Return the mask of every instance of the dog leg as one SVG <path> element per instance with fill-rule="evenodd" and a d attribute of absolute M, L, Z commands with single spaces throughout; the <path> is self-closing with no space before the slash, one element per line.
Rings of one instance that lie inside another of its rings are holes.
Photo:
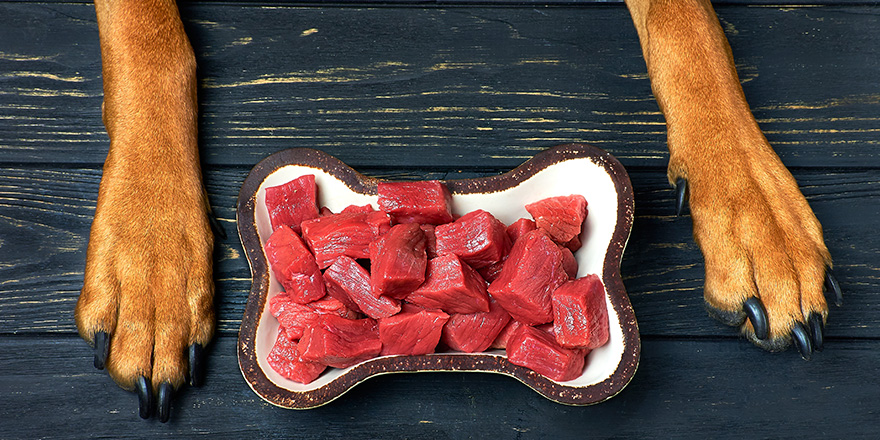
<path fill-rule="evenodd" d="M 709 0 L 626 0 L 639 36 L 653 91 L 667 122 L 669 156 L 668 179 L 681 189 L 687 188 L 695 240 L 701 248 L 705 262 L 705 301 L 712 315 L 731 325 L 740 326 L 743 333 L 758 346 L 773 351 L 785 349 L 793 340 L 803 357 L 809 359 L 812 352 L 822 348 L 824 326 L 828 311 L 823 292 L 823 282 L 830 273 L 831 259 L 823 238 L 821 226 L 799 190 L 796 182 L 765 139 L 746 102 L 734 65 L 730 48 Z"/>
<path fill-rule="evenodd" d="M 111 145 L 104 169 L 87 254 L 84 285 L 76 309 L 76 323 L 81 336 L 95 346 L 95 366 L 106 369 L 120 387 L 138 392 L 141 417 L 149 417 L 156 401 L 161 421 L 168 420 L 172 391 L 180 387 L 188 375 L 191 383 L 201 382 L 201 351 L 210 341 L 214 329 L 212 267 L 213 238 L 208 221 L 209 207 L 200 172 L 197 144 L 197 118 L 195 58 L 173 0 L 96 0 L 103 68 L 104 92 L 103 117 Z"/>

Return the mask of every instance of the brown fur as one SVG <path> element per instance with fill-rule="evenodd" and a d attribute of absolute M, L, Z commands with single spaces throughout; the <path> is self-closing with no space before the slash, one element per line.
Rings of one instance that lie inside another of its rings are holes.
<path fill-rule="evenodd" d="M 670 154 L 668 177 L 672 183 L 682 176 L 688 181 L 695 238 L 703 252 L 706 271 L 704 295 L 709 307 L 739 316 L 744 301 L 753 296 L 759 297 L 766 307 L 770 325 L 770 338 L 766 341 L 755 341 L 750 322 L 744 322 L 742 331 L 759 345 L 773 349 L 785 347 L 794 322 L 805 322 L 813 311 L 827 317 L 827 307 L 823 294 L 824 269 L 831 263 L 822 235 L 821 227 L 790 174 L 769 145 L 748 107 L 734 65 L 732 53 L 710 3 L 706 0 L 629 0 L 628 5 L 639 35 L 653 90 L 666 119 Z"/>
<path fill-rule="evenodd" d="M 113 334 L 108 371 L 120 386 L 131 390 L 138 375 L 149 377 L 154 387 L 166 381 L 177 387 L 183 383 L 186 369 L 185 347 L 193 343 L 208 344 L 213 332 L 212 237 L 207 218 L 208 207 L 202 183 L 196 141 L 196 99 L 195 58 L 172 0 L 96 0 L 103 62 L 104 86 L 104 121 L 111 141 L 89 245 L 84 287 L 75 312 L 80 335 L 91 343 L 98 330 Z M 705 297 L 708 305 L 737 324 L 758 344 L 773 350 L 787 345 L 793 324 L 805 321 L 813 312 L 828 316 L 822 288 L 825 267 L 831 265 L 820 226 L 794 180 L 767 143 L 745 101 L 727 41 L 708 0 L 628 0 L 628 6 L 638 32 L 655 95 L 667 121 L 670 158 L 668 175 L 671 182 L 680 177 L 688 178 L 695 238 L 703 250 L 706 266 Z M 756 341 L 748 321 L 741 320 L 743 300 L 758 295 L 766 306 L 770 323 L 770 340 Z"/>
<path fill-rule="evenodd" d="M 136 376 L 145 375 L 156 389 L 163 381 L 177 387 L 183 384 L 186 370 L 185 348 L 192 343 L 207 345 L 213 334 L 212 236 L 207 218 L 208 206 L 201 178 L 196 137 L 196 93 L 195 58 L 173 1 L 169 0 L 96 1 L 102 53 L 104 84 L 104 120 L 111 143 L 104 169 L 88 250 L 84 287 L 75 314 L 81 336 L 91 342 L 96 332 L 105 331 L 113 336 L 106 369 L 122 388 L 133 389 Z"/>

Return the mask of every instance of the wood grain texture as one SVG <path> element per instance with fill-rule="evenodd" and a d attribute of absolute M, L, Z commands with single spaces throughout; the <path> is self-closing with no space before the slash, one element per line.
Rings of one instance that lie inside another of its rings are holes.
<path fill-rule="evenodd" d="M 89 227 L 101 172 L 91 169 L 44 170 L 37 168 L 5 168 L 0 176 L 0 247 L 5 251 L 0 254 L 0 290 L 0 333 L 75 333 L 72 312 L 81 285 Z M 636 219 L 623 261 L 622 274 L 643 335 L 733 337 L 735 332 L 707 318 L 702 301 L 702 257 L 692 238 L 689 217 L 674 218 L 672 192 L 661 170 L 631 169 L 630 174 L 635 190 Z M 880 306 L 877 252 L 880 245 L 874 226 L 880 216 L 880 169 L 832 173 L 807 169 L 794 172 L 823 226 L 845 297 L 844 307 L 833 309 L 827 331 L 829 337 L 880 337 Z M 215 256 L 216 302 L 219 330 L 226 334 L 237 334 L 250 286 L 250 271 L 235 232 L 234 211 L 239 189 L 249 169 L 233 167 L 209 167 L 205 172 L 210 200 L 229 237 L 218 244 Z M 374 177 L 393 179 L 455 179 L 489 175 L 507 170 L 479 171 L 468 170 L 427 171 L 369 168 L 359 170 Z"/>
<path fill-rule="evenodd" d="M 549 145 L 571 141 L 593 143 L 614 152 L 626 166 L 665 166 L 666 156 L 664 123 L 651 94 L 634 29 L 623 5 L 568 8 L 350 8 L 320 8 L 226 4 L 183 4 L 182 12 L 200 63 L 203 157 L 208 164 L 250 165 L 272 152 L 294 146 L 317 148 L 348 159 L 355 166 L 384 166 L 376 150 L 388 150 L 402 167 L 457 166 L 463 156 L 474 155 L 493 167 L 511 167 Z M 718 11 L 734 50 L 746 93 L 761 124 L 787 165 L 857 167 L 876 159 L 880 105 L 880 83 L 874 80 L 880 60 L 880 25 L 876 6 L 800 8 L 749 8 L 719 5 Z M 101 84 L 94 12 L 90 4 L 23 4 L 0 4 L 0 65 L 4 83 L 0 103 L 5 121 L 0 136 L 4 162 L 101 164 L 107 151 L 100 119 Z"/>
<path fill-rule="evenodd" d="M 876 416 L 876 397 L 880 391 L 880 383 L 851 372 L 852 365 L 876 365 L 880 360 L 880 341 L 849 341 L 831 345 L 810 363 L 802 362 L 794 353 L 768 354 L 750 346 L 713 340 L 680 341 L 648 338 L 644 341 L 641 367 L 628 387 L 613 399 L 593 407 L 571 407 L 553 403 L 511 378 L 492 374 L 432 373 L 386 375 L 366 380 L 329 405 L 310 410 L 283 410 L 264 403 L 248 388 L 235 365 L 235 337 L 220 337 L 211 348 L 205 385 L 199 389 L 184 389 L 172 403 L 174 416 L 168 424 L 138 419 L 135 395 L 118 389 L 104 372 L 93 370 L 90 349 L 75 337 L 0 337 L 0 412 L 5 418 L 1 439 L 172 438 L 207 437 L 214 438 L 328 439 L 347 438 L 418 439 L 496 438 L 500 439 L 593 438 L 743 438 L 744 433 L 753 438 L 873 438 L 880 424 Z"/>
<path fill-rule="evenodd" d="M 88 233 L 108 143 L 101 121 L 100 56 L 93 5 L 88 1 L 0 2 L 0 439 L 153 438 L 465 438 L 874 438 L 880 427 L 877 411 L 880 313 L 877 220 L 880 216 L 880 48 L 880 4 L 875 2 L 820 0 L 802 8 L 794 1 L 734 0 L 715 5 L 734 52 L 744 88 L 762 128 L 794 174 L 821 222 L 845 296 L 843 308 L 832 308 L 825 351 L 805 363 L 793 352 L 766 354 L 707 317 L 700 299 L 703 273 L 700 253 L 691 237 L 690 219 L 672 217 L 672 194 L 665 176 L 665 127 L 650 90 L 633 27 L 621 2 L 580 1 L 408 0 L 369 3 L 292 1 L 182 2 L 182 13 L 200 62 L 201 145 L 209 197 L 229 236 L 218 244 L 215 257 L 219 335 L 210 347 L 205 388 L 180 392 L 168 425 L 138 419 L 136 397 L 117 388 L 105 373 L 93 370 L 91 349 L 74 334 L 73 309 L 81 284 Z M 308 411 L 284 411 L 262 402 L 246 385 L 237 367 L 236 337 L 250 284 L 250 274 L 235 232 L 234 213 L 238 190 L 250 167 L 269 154 L 286 147 L 318 147 L 368 175 L 389 179 L 468 178 L 505 172 L 546 147 L 566 141 L 589 142 L 611 151 L 629 170 L 635 190 L 636 218 L 621 270 L 643 335 L 641 364 L 632 383 L 617 397 L 595 407 L 577 408 L 553 404 L 511 378 L 485 374 L 438 373 L 373 377 L 328 406 Z"/>

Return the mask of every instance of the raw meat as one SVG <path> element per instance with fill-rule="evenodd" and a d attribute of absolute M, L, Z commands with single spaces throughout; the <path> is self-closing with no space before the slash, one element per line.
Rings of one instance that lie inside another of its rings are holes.
<path fill-rule="evenodd" d="M 345 368 L 376 356 L 380 353 L 382 345 L 379 338 L 376 320 L 369 318 L 351 320 L 332 315 L 321 315 L 314 325 L 307 328 L 297 348 L 303 361 L 317 362 L 327 366 L 339 368 Z"/>
<path fill-rule="evenodd" d="M 303 238 L 313 252 L 319 267 L 323 269 L 329 266 L 339 255 L 346 255 L 356 259 L 369 257 L 369 245 L 377 238 L 389 230 L 391 226 L 389 217 L 381 211 L 370 211 L 366 212 L 350 212 L 330 215 L 302 222 Z"/>
<path fill-rule="evenodd" d="M 378 326 L 379 336 L 382 343 L 381 355 L 420 355 L 433 353 L 440 339 L 444 324 L 449 320 L 449 315 L 439 310 L 418 309 L 414 310 L 408 309 L 396 315 L 378 320 Z"/>
<path fill-rule="evenodd" d="M 289 226 L 282 226 L 274 231 L 265 244 L 266 255 L 272 269 L 287 294 L 293 301 L 303 304 L 319 299 L 325 295 L 324 282 L 314 257 L 297 234 Z"/>
<path fill-rule="evenodd" d="M 368 205 L 350 205 L 345 208 L 340 212 L 344 214 L 349 213 L 366 213 L 370 212 L 375 211 L 372 205 L 366 204 Z"/>
<path fill-rule="evenodd" d="M 576 235 L 576 236 L 572 238 L 569 242 L 563 244 L 563 246 L 569 249 L 573 252 L 577 251 L 582 247 L 582 243 L 579 236 Z"/>
<path fill-rule="evenodd" d="M 534 220 L 526 218 L 520 218 L 509 226 L 506 231 L 512 243 L 517 241 L 519 237 L 537 228 Z"/>
<path fill-rule="evenodd" d="M 282 185 L 265 188 L 265 201 L 273 231 L 285 225 L 291 228 L 296 232 L 300 233 L 300 225 L 302 221 L 318 217 L 319 213 L 316 201 L 317 197 L 317 189 L 314 175 L 303 175 Z"/>
<path fill-rule="evenodd" d="M 412 223 L 394 225 L 388 232 L 370 245 L 371 276 L 372 294 L 377 297 L 382 295 L 393 298 L 401 299 L 407 296 L 424 282 L 427 263 L 426 248 L 426 237 L 418 224 Z"/>
<path fill-rule="evenodd" d="M 489 312 L 489 302 L 486 283 L 476 271 L 453 254 L 449 254 L 428 261 L 425 282 L 405 298 L 409 302 L 427 308 L 433 308 L 440 309 L 448 313 L 462 313 Z"/>
<path fill-rule="evenodd" d="M 513 319 L 511 319 L 508 323 L 502 330 L 493 342 L 490 347 L 496 349 L 505 349 L 508 341 L 510 337 L 519 327 L 524 325 L 519 322 Z"/>
<path fill-rule="evenodd" d="M 522 218 L 508 227 L 485 210 L 475 210 L 453 221 L 451 193 L 441 181 L 379 183 L 379 212 L 370 205 L 348 206 L 338 214 L 316 206 L 317 190 L 314 176 L 304 176 L 265 192 L 274 232 L 264 246 L 272 269 L 285 291 L 269 300 L 268 308 L 280 323 L 278 337 L 268 357 L 269 366 L 285 377 L 305 384 L 315 380 L 327 366 L 343 369 L 379 355 L 426 355 L 443 346 L 455 351 L 472 353 L 494 348 L 505 349 L 509 360 L 557 381 L 569 381 L 582 373 L 587 352 L 608 342 L 609 326 L 603 285 L 595 274 L 577 280 L 578 264 L 573 252 L 581 247 L 582 228 L 587 215 L 587 201 L 580 195 L 547 198 L 525 206 L 534 219 Z"/>
<path fill-rule="evenodd" d="M 346 256 L 341 256 L 323 273 L 327 289 L 329 295 L 338 298 L 343 302 L 347 300 L 352 302 L 357 310 L 374 319 L 384 318 L 398 313 L 401 308 L 399 301 L 383 296 L 377 297 L 372 294 L 369 273 L 354 260 Z"/>
<path fill-rule="evenodd" d="M 550 322 L 552 318 L 551 292 L 569 279 L 564 269 L 562 252 L 543 230 L 537 229 L 526 234 L 515 243 L 498 278 L 490 284 L 488 291 L 513 318 L 527 325 L 536 325 Z"/>
<path fill-rule="evenodd" d="M 609 320 L 605 296 L 605 290 L 602 282 L 597 275 L 589 275 L 582 278 L 565 283 L 553 292 L 552 299 L 554 318 L 554 331 L 557 341 L 565 347 L 572 347 L 594 349 L 603 345 L 609 340 Z"/>
<path fill-rule="evenodd" d="M 587 215 L 587 203 L 583 195 L 575 194 L 575 195 L 546 198 L 534 203 L 525 206 L 526 210 L 532 215 L 538 228 L 544 229 L 553 240 L 562 244 L 567 243 L 580 234 L 583 223 Z"/>
<path fill-rule="evenodd" d="M 277 295 L 268 301 L 270 313 L 277 318 L 285 335 L 291 341 L 300 339 L 308 326 L 312 325 L 320 314 L 332 314 L 353 320 L 358 314 L 338 300 L 328 296 L 321 299 L 304 305 L 296 303 L 287 295 Z"/>
<path fill-rule="evenodd" d="M 275 343 L 267 357 L 267 361 L 271 368 L 284 377 L 299 383 L 306 384 L 310 383 L 316 379 L 326 368 L 326 366 L 318 363 L 305 361 L 300 357 L 297 351 L 297 343 L 286 338 L 283 333 L 279 333 Z"/>
<path fill-rule="evenodd" d="M 510 315 L 495 301 L 491 301 L 489 311 L 469 314 L 452 314 L 443 329 L 442 340 L 445 345 L 455 350 L 472 353 L 484 351 L 489 348 L 510 320 Z"/>
<path fill-rule="evenodd" d="M 559 245 L 560 250 L 563 260 L 562 258 L 563 267 L 568 277 L 572 279 L 577 278 L 577 276 L 579 265 L 576 258 L 573 253 L 569 248 Z"/>
<path fill-rule="evenodd" d="M 402 182 L 380 182 L 377 187 L 379 208 L 390 215 L 395 223 L 441 224 L 451 222 L 453 218 L 451 212 L 451 194 L 444 183 L 436 181 Z"/>
<path fill-rule="evenodd" d="M 585 363 L 585 351 L 578 349 L 567 349 L 558 344 L 553 336 L 546 332 L 524 324 L 514 331 L 509 338 L 506 349 L 508 360 L 513 364 L 525 367 L 556 381 L 568 381 L 576 378 L 582 374 Z"/>
<path fill-rule="evenodd" d="M 490 283 L 499 277 L 505 261 L 506 261 L 506 255 L 505 258 L 500 261 L 488 266 L 478 269 L 478 272 L 483 279 L 487 282 Z"/>
<path fill-rule="evenodd" d="M 463 216 L 451 223 L 439 225 L 435 228 L 437 252 L 438 255 L 455 254 L 475 269 L 479 269 L 501 261 L 511 248 L 510 240 L 507 234 L 505 225 L 489 213 L 482 210 L 475 210 Z"/>

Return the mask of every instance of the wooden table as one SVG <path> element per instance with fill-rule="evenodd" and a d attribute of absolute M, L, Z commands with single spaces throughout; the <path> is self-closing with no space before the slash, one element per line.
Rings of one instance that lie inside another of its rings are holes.
<path fill-rule="evenodd" d="M 706 316 L 702 301 L 703 259 L 692 238 L 689 217 L 674 218 L 672 194 L 666 179 L 665 124 L 652 95 L 634 29 L 623 4 L 585 1 L 579 4 L 456 0 L 447 3 L 404 0 L 380 4 L 310 6 L 293 2 L 187 3 L 180 8 L 200 62 L 201 146 L 209 197 L 230 237 L 218 243 L 216 260 L 218 334 L 210 350 L 205 387 L 181 391 L 173 405 L 173 419 L 167 424 L 137 418 L 137 400 L 92 366 L 92 351 L 76 334 L 72 312 L 81 286 L 85 252 L 107 141 L 99 113 L 102 96 L 96 17 L 91 3 L 47 1 L 0 4 L 0 397 L 0 438 L 177 438 L 207 434 L 212 438 L 421 438 L 746 437 L 875 438 L 880 424 L 880 303 L 877 254 L 880 238 L 880 6 L 841 0 L 817 7 L 762 6 L 763 1 L 738 1 L 716 7 L 736 57 L 745 92 L 766 135 L 797 178 L 822 224 L 846 300 L 828 318 L 826 349 L 806 363 L 793 350 L 769 355 Z M 282 410 L 264 403 L 246 385 L 237 367 L 236 338 L 251 278 L 237 237 L 234 212 L 238 190 L 249 169 L 262 158 L 285 147 L 310 147 L 329 152 L 367 175 L 394 179 L 459 178 L 500 174 L 549 146 L 572 141 L 591 143 L 613 152 L 629 170 L 635 188 L 636 216 L 622 271 L 639 322 L 643 346 L 640 366 L 630 385 L 613 400 L 591 407 L 569 407 L 550 402 L 510 377 L 487 374 L 439 373 L 386 375 L 368 380 L 328 406 L 306 411 Z"/>

